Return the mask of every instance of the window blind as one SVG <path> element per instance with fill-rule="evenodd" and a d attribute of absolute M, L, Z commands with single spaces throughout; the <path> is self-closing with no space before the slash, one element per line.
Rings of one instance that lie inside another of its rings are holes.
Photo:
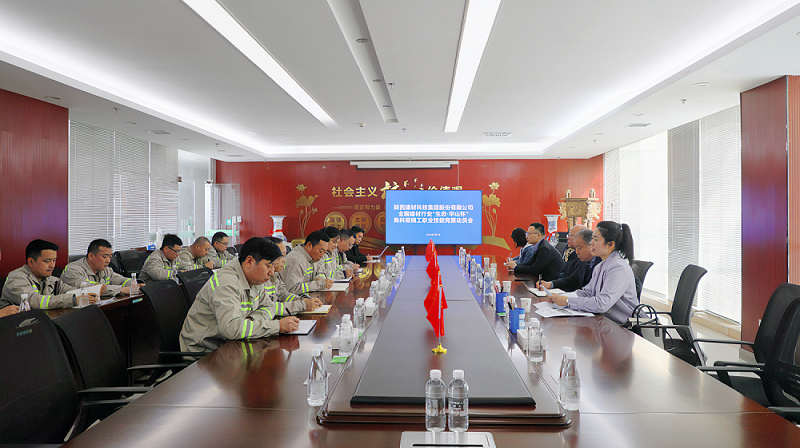
<path fill-rule="evenodd" d="M 154 233 L 160 228 L 164 233 L 177 231 L 178 227 L 177 219 L 178 201 L 178 150 L 151 142 L 150 147 L 150 213 L 149 232 Z"/>

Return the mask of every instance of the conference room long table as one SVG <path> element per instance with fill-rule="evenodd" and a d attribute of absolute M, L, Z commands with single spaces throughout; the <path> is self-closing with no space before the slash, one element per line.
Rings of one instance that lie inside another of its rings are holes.
<path fill-rule="evenodd" d="M 800 430 L 787 421 L 643 339 L 636 336 L 602 316 L 543 319 L 542 326 L 548 341 L 544 362 L 529 364 L 502 320 L 479 295 L 473 296 L 513 363 L 527 365 L 526 384 L 538 384 L 532 398 L 556 391 L 561 346 L 569 345 L 576 351 L 582 386 L 580 411 L 570 412 L 567 426 L 470 424 L 470 431 L 491 431 L 497 447 L 544 446 L 582 447 L 673 446 L 779 447 L 800 446 Z M 229 342 L 66 444 L 71 447 L 95 446 L 286 447 L 398 447 L 403 431 L 424 431 L 424 424 L 391 424 L 365 418 L 363 422 L 319 424 L 319 407 L 307 406 L 305 381 L 310 361 L 309 350 L 317 343 L 325 344 L 325 361 L 331 361 L 330 337 L 343 314 L 350 314 L 357 298 L 368 296 L 369 282 L 383 265 L 368 265 L 361 278 L 354 279 L 347 293 L 322 293 L 324 301 L 333 305 L 328 315 L 309 317 L 318 321 L 314 331 L 308 336 L 282 335 L 261 340 Z M 390 311 L 395 292 L 406 282 L 429 282 L 424 270 L 407 268 L 424 257 L 410 257 L 392 292 L 371 322 L 356 352 L 346 364 L 328 364 L 331 389 L 358 381 L 380 334 L 380 323 Z M 502 278 L 512 280 L 512 294 L 518 297 L 530 297 L 524 283 L 511 274 L 501 273 Z M 457 263 L 457 257 L 440 257 L 440 264 Z M 409 378 L 423 390 L 426 378 Z M 459 344 L 444 338 L 445 346 Z M 425 320 L 425 312 L 421 309 L 419 319 Z"/>

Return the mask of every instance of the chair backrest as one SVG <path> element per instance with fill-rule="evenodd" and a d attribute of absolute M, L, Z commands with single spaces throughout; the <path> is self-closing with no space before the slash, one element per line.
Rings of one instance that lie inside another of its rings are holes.
<path fill-rule="evenodd" d="M 130 249 L 132 250 L 127 250 L 117 251 L 115 254 L 122 268 L 125 272 L 123 275 L 129 276 L 135 272 L 138 276 L 147 257 L 146 253 Z"/>
<path fill-rule="evenodd" d="M 205 267 L 185 272 L 180 272 L 177 274 L 186 293 L 187 304 L 190 308 L 199 292 L 213 274 L 213 270 Z"/>
<path fill-rule="evenodd" d="M 122 267 L 119 260 L 118 255 L 117 257 L 116 253 L 112 255 L 109 265 L 115 273 L 125 276 L 127 276 L 128 275 Z"/>
<path fill-rule="evenodd" d="M 565 242 L 558 242 L 555 247 L 562 256 L 567 247 L 567 243 Z"/>
<path fill-rule="evenodd" d="M 647 273 L 652 266 L 653 266 L 653 262 L 648 261 L 634 260 L 631 265 L 634 274 L 636 278 L 638 278 L 641 282 L 643 284 Z"/>
<path fill-rule="evenodd" d="M 238 256 L 238 252 L 235 247 L 228 247 L 226 250 L 231 254 L 235 256 Z"/>
<path fill-rule="evenodd" d="M 779 325 L 785 313 L 787 308 L 794 299 L 800 296 L 800 285 L 784 283 L 777 287 L 771 296 L 763 314 L 762 319 L 753 342 L 754 344 L 753 351 L 756 362 L 765 363 L 770 356 L 774 343 Z"/>
<path fill-rule="evenodd" d="M 175 352 L 180 351 L 179 336 L 188 311 L 187 303 L 179 285 L 170 279 L 151 283 L 141 287 L 141 291 L 145 296 L 153 313 L 159 333 L 160 351 L 170 351 Z"/>
<path fill-rule="evenodd" d="M 71 263 L 79 260 L 86 257 L 86 255 L 84 254 L 80 254 L 78 255 L 69 255 L 68 259 L 68 263 Z"/>
<path fill-rule="evenodd" d="M 61 335 L 69 357 L 76 369 L 79 387 L 83 389 L 97 387 L 120 387 L 129 386 L 126 368 L 126 361 L 118 344 L 114 331 L 104 312 L 98 306 L 92 305 L 81 309 L 75 309 L 56 318 L 54 322 Z"/>
<path fill-rule="evenodd" d="M 703 276 L 707 273 L 707 270 L 701 267 L 689 264 L 683 271 L 678 282 L 670 314 L 673 324 L 678 325 L 691 325 L 691 309 L 699 282 Z"/>
<path fill-rule="evenodd" d="M 79 405 L 77 389 L 66 353 L 53 323 L 42 310 L 34 310 L 0 318 L 0 371 L 4 372 L 4 379 L 0 384 L 0 444 L 62 443 L 77 416 Z"/>
<path fill-rule="evenodd" d="M 234 247 L 236 251 L 236 254 L 238 254 L 243 246 L 243 244 L 235 244 Z"/>
<path fill-rule="evenodd" d="M 800 298 L 794 298 L 789 303 L 776 331 L 773 349 L 765 364 L 765 369 L 762 378 L 765 393 L 771 406 L 778 406 L 797 407 L 797 403 L 789 398 L 787 394 L 800 401 L 800 368 L 795 359 L 795 354 L 797 350 L 800 336 Z"/>

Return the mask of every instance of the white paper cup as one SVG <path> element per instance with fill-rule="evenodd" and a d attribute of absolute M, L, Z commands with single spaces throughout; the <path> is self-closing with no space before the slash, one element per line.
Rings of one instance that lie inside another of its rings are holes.
<path fill-rule="evenodd" d="M 491 263 L 490 266 L 492 269 L 496 270 L 497 266 L 497 263 Z"/>
<path fill-rule="evenodd" d="M 490 266 L 490 257 L 484 257 L 483 260 L 483 267 L 484 269 Z"/>
<path fill-rule="evenodd" d="M 510 292 L 511 288 L 511 281 L 504 281 L 502 282 L 503 288 L 502 292 Z"/>
<path fill-rule="evenodd" d="M 489 272 L 492 279 L 496 278 L 496 268 L 489 268 L 488 272 Z"/>
<path fill-rule="evenodd" d="M 521 303 L 521 306 L 525 311 L 526 316 L 530 314 L 531 310 L 531 306 L 532 300 L 531 298 L 522 298 L 520 299 Z"/>

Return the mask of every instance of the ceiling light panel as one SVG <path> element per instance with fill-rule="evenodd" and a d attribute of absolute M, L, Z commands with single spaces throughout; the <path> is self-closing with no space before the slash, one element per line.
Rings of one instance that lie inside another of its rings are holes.
<path fill-rule="evenodd" d="M 321 107 L 269 53 L 249 32 L 245 29 L 215 0 L 184 0 L 182 1 L 194 11 L 259 68 L 329 130 L 339 132 L 343 130 L 335 120 Z"/>
<path fill-rule="evenodd" d="M 461 35 L 446 119 L 444 128 L 444 132 L 457 132 L 472 87 L 501 4 L 501 0 L 469 0 L 466 5 Z"/>
<path fill-rule="evenodd" d="M 328 0 L 329 6 L 341 31 L 374 101 L 385 123 L 398 123 L 397 117 L 389 93 L 372 39 L 359 1 L 346 0 Z"/>

